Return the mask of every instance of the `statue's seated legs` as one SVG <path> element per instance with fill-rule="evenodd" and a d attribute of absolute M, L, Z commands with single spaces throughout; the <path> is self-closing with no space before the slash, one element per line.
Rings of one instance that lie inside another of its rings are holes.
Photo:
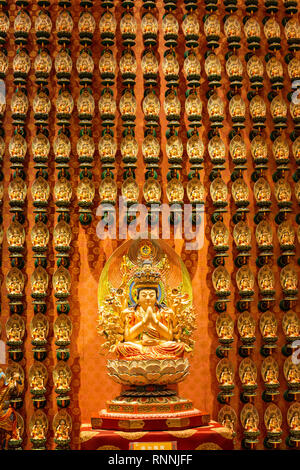
<path fill-rule="evenodd" d="M 130 342 L 119 343 L 117 346 L 116 351 L 119 359 L 126 360 L 133 360 L 156 359 L 173 359 L 183 357 L 185 347 L 183 343 L 178 343 L 171 341 L 167 341 L 151 346 L 146 346 L 141 344 Z"/>

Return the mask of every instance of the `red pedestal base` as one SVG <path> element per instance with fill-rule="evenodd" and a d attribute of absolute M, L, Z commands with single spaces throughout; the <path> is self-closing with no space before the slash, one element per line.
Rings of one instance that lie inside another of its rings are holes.
<path fill-rule="evenodd" d="M 228 430 L 212 420 L 208 425 L 184 430 L 154 431 L 140 431 L 130 432 L 107 430 L 93 430 L 89 424 L 82 424 L 80 437 L 82 450 L 158 450 L 162 448 L 166 450 L 170 449 L 185 450 L 232 450 L 234 446 L 232 436 Z"/>
<path fill-rule="evenodd" d="M 208 424 L 210 419 L 210 415 L 195 408 L 191 410 L 182 412 L 162 413 L 135 414 L 129 413 L 110 413 L 104 410 L 100 413 L 99 417 L 95 417 L 91 418 L 92 429 L 105 429 L 109 430 L 138 431 L 181 430 L 191 428 L 204 426 Z"/>

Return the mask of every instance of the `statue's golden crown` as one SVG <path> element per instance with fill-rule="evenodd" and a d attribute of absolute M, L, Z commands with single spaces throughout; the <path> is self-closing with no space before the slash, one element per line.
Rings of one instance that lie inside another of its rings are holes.
<path fill-rule="evenodd" d="M 136 271 L 134 275 L 134 280 L 135 286 L 137 289 L 142 288 L 156 288 L 161 280 L 161 276 L 160 272 L 159 272 L 152 267 L 151 263 L 144 262 L 141 268 Z"/>

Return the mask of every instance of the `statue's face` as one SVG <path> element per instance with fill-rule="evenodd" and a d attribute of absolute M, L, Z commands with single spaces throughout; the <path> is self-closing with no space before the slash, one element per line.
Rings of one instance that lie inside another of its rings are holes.
<path fill-rule="evenodd" d="M 139 293 L 139 299 L 138 299 L 140 304 L 144 309 L 144 307 L 148 308 L 150 305 L 150 307 L 154 307 L 156 300 L 156 291 L 152 289 L 141 289 Z"/>

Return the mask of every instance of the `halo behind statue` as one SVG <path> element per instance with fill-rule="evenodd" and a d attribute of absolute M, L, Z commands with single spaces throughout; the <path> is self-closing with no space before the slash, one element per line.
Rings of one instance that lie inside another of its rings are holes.
<path fill-rule="evenodd" d="M 132 275 L 128 274 L 128 288 L 131 305 L 134 305 L 136 300 L 136 294 L 133 281 L 133 274 L 136 269 L 142 265 L 144 261 L 150 260 L 155 269 L 159 270 L 162 280 L 159 284 L 158 301 L 163 304 L 166 288 L 177 288 L 180 284 L 182 287 L 182 292 L 188 294 L 192 301 L 192 288 L 189 274 L 184 264 L 181 259 L 170 245 L 162 240 L 144 239 L 140 239 L 134 240 L 129 240 L 123 243 L 111 256 L 108 260 L 103 269 L 99 280 L 98 293 L 98 305 L 100 305 L 110 292 L 110 288 L 118 289 L 121 285 L 123 280 L 122 267 L 124 270 L 124 257 L 128 258 L 126 268 L 132 270 Z"/>

